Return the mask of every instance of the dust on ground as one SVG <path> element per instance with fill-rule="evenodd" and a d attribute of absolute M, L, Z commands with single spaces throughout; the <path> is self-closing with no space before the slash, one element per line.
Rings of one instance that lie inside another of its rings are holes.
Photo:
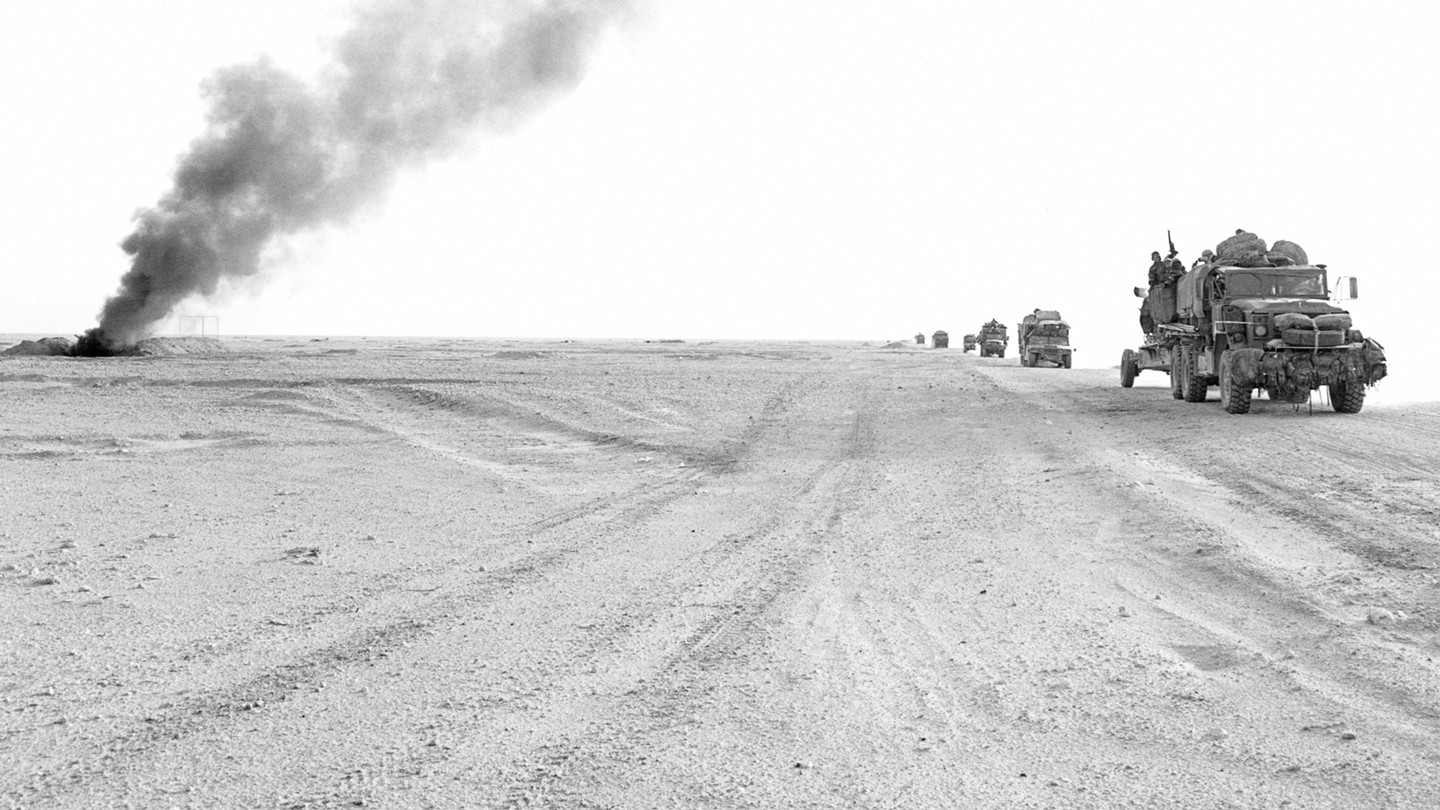
<path fill-rule="evenodd" d="M 0 798 L 15 806 L 854 807 L 1430 807 L 1440 755 L 1440 558 L 1436 511 L 1440 405 L 1368 408 L 1354 417 L 1262 401 L 1246 417 L 1172 399 L 1161 378 L 1121 390 L 1115 371 L 1027 369 L 1010 360 L 821 342 L 647 344 L 641 341 L 294 340 L 228 340 L 226 354 L 94 359 L 6 358 L 0 386 Z"/>

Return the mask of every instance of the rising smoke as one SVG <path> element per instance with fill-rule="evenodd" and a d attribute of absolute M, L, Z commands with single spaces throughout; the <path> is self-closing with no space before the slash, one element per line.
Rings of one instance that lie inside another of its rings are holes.
<path fill-rule="evenodd" d="M 307 83 L 262 60 L 217 71 L 203 86 L 209 105 L 207 130 L 179 160 L 172 189 L 153 207 L 137 213 L 134 230 L 120 245 L 133 258 L 116 294 L 105 303 L 97 326 L 79 344 L 100 354 L 136 343 L 188 296 L 215 294 L 223 279 L 257 273 L 265 248 L 288 235 L 343 222 L 384 194 L 400 169 L 458 152 L 478 130 L 508 128 L 581 79 L 589 52 L 606 27 L 620 22 L 629 14 L 629 0 L 377 0 L 359 8 L 353 25 L 336 43 L 331 64 L 315 83 Z"/>

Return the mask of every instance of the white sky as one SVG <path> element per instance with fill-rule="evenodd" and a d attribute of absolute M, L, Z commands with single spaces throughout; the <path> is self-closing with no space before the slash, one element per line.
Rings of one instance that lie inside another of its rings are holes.
<path fill-rule="evenodd" d="M 1440 4 L 1417 2 L 1127 3 L 786 0 L 654 1 L 641 21 L 605 43 L 583 85 L 513 134 L 482 138 L 472 154 L 404 176 L 380 210 L 347 228 L 289 243 L 259 282 L 184 311 L 219 315 L 224 333 L 555 337 L 899 339 L 946 328 L 956 339 L 992 316 L 1012 324 L 1034 307 L 1057 308 L 1072 322 L 1078 365 L 1107 367 L 1140 338 L 1132 294 L 1169 227 L 1187 262 L 1238 227 L 1298 242 L 1334 273 L 1361 277 L 1356 323 L 1388 346 L 1394 375 L 1381 389 L 1417 386 L 1437 282 L 1430 256 L 1436 206 Z M 216 68 L 266 53 L 305 76 L 320 66 L 324 38 L 344 28 L 346 2 L 151 0 L 51 2 L 9 8 L 0 19 L 0 153 L 6 158 L 0 332 L 70 334 L 89 327 L 128 264 L 118 245 L 135 210 L 153 204 L 168 187 L 176 158 L 203 127 L 198 84 Z"/>

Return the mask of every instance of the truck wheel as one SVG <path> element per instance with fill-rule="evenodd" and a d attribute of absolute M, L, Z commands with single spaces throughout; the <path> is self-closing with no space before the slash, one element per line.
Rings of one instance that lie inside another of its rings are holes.
<path fill-rule="evenodd" d="M 1356 383 L 1346 383 L 1342 382 L 1328 385 L 1333 410 L 1339 413 L 1352 414 L 1360 412 L 1363 406 L 1366 392 L 1362 384 Z"/>
<path fill-rule="evenodd" d="M 1219 374 L 1219 383 L 1221 404 L 1225 411 L 1232 414 L 1244 414 L 1249 412 L 1251 404 L 1253 389 L 1246 387 L 1234 380 L 1230 367 L 1229 357 L 1222 355 Z"/>
<path fill-rule="evenodd" d="M 1072 365 L 1072 360 L 1071 355 L 1067 354 L 1063 356 L 1062 363 L 1062 367 L 1065 369 L 1070 369 Z"/>
<path fill-rule="evenodd" d="M 1179 378 L 1179 385 L 1182 400 L 1189 401 L 1190 376 L 1188 370 L 1188 351 L 1183 348 L 1178 348 L 1174 362 L 1173 371 Z"/>
<path fill-rule="evenodd" d="M 1193 403 L 1198 403 L 1206 401 L 1208 390 L 1208 383 L 1205 377 L 1196 374 L 1196 360 L 1193 348 L 1186 348 L 1183 354 L 1184 360 L 1183 364 L 1182 389 L 1185 401 Z"/>
<path fill-rule="evenodd" d="M 1136 375 L 1134 356 L 1133 350 L 1126 348 L 1122 353 L 1120 364 L 1120 383 L 1123 388 L 1130 388 L 1133 386 Z"/>
<path fill-rule="evenodd" d="M 1172 397 L 1177 400 L 1183 399 L 1179 370 L 1175 363 L 1173 355 L 1172 358 L 1172 366 L 1168 372 Z"/>

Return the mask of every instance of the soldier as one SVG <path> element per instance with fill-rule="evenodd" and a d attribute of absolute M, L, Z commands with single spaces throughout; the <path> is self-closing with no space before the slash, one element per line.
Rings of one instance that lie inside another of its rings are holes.
<path fill-rule="evenodd" d="M 1170 283 L 1175 281 L 1185 273 L 1185 267 L 1182 261 L 1177 258 L 1173 257 L 1168 261 L 1168 266 L 1163 278 L 1164 283 Z"/>
<path fill-rule="evenodd" d="M 1151 257 L 1152 261 L 1149 271 L 1149 285 L 1153 287 L 1163 282 L 1164 275 L 1168 268 L 1169 262 L 1163 259 L 1158 251 L 1152 251 Z"/>

